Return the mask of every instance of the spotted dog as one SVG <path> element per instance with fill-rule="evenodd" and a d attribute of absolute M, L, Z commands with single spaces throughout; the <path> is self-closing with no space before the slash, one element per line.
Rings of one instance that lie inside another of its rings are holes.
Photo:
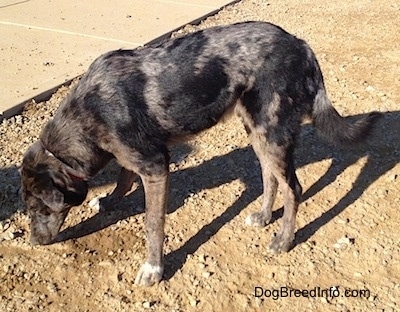
<path fill-rule="evenodd" d="M 263 199 L 260 211 L 249 215 L 246 221 L 249 225 L 261 227 L 270 223 L 272 206 L 279 186 L 284 196 L 284 211 L 281 228 L 268 247 L 273 253 L 286 252 L 291 248 L 294 239 L 295 219 L 302 192 L 293 164 L 293 149 L 304 118 L 312 119 L 316 129 L 331 141 L 344 144 L 358 142 L 365 138 L 378 114 L 373 112 L 352 122 L 337 113 L 327 96 L 322 74 L 314 53 L 306 42 L 269 23 L 259 22 L 248 22 L 199 31 L 182 37 L 132 50 L 117 50 L 102 55 L 92 63 L 88 70 L 60 107 L 53 119 L 43 128 L 39 140 L 30 147 L 24 156 L 21 171 L 23 195 L 31 221 L 31 244 L 49 244 L 55 239 L 71 207 L 79 205 L 85 200 L 88 189 L 87 182 L 114 157 L 122 168 L 116 188 L 102 203 L 115 205 L 131 188 L 137 174 L 144 185 L 146 213 L 146 228 L 148 245 L 147 260 L 140 269 L 135 281 L 139 285 L 151 285 L 161 280 L 164 268 L 163 257 L 164 227 L 168 193 L 169 171 L 169 147 L 217 124 L 225 115 L 234 110 L 241 117 L 253 148 L 260 162 L 263 182 Z"/>

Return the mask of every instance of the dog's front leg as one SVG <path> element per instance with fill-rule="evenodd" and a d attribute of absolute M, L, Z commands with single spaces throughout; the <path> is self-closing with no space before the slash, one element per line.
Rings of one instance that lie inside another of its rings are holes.
<path fill-rule="evenodd" d="M 99 199 L 100 210 L 114 209 L 116 204 L 118 204 L 125 195 L 125 194 L 131 190 L 134 181 L 137 176 L 135 173 L 124 168 L 121 168 L 120 174 L 117 182 L 117 186 L 111 194 L 105 197 Z"/>
<path fill-rule="evenodd" d="M 146 227 L 148 250 L 147 259 L 140 269 L 135 280 L 135 284 L 145 286 L 150 286 L 160 281 L 162 277 L 164 266 L 163 252 L 164 236 L 164 227 L 167 201 L 168 185 L 168 172 L 164 174 L 155 176 L 141 176 L 143 182 L 145 194 L 146 214 Z"/>

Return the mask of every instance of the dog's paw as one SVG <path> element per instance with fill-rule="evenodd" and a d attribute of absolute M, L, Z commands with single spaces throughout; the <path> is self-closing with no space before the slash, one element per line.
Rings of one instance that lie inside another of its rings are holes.
<path fill-rule="evenodd" d="M 151 286 L 159 282 L 162 278 L 163 271 L 163 267 L 159 266 L 154 266 L 146 262 L 142 266 L 139 271 L 135 279 L 135 284 L 139 286 Z"/>
<path fill-rule="evenodd" d="M 279 234 L 275 236 L 269 246 L 269 252 L 273 253 L 274 254 L 278 254 L 283 252 L 287 252 L 292 248 L 293 240 L 294 239 L 286 239 L 283 237 L 284 236 Z"/>
<path fill-rule="evenodd" d="M 245 219 L 245 221 L 246 225 L 256 227 L 264 227 L 269 224 L 270 220 L 270 217 L 269 219 L 265 219 L 262 213 L 258 212 L 256 212 L 251 214 Z"/>

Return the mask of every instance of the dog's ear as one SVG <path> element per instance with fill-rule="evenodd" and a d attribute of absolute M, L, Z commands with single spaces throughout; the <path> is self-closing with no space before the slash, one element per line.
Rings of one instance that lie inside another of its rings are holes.
<path fill-rule="evenodd" d="M 36 177 L 37 181 L 34 193 L 35 196 L 39 198 L 51 209 L 56 212 L 60 212 L 66 208 L 79 205 L 85 200 L 88 190 L 87 182 L 79 179 L 76 179 L 70 176 L 63 169 L 61 172 L 49 170 L 47 172 Z"/>
<path fill-rule="evenodd" d="M 46 170 L 36 174 L 32 180 L 32 194 L 36 197 L 41 199 L 45 205 L 49 207 L 52 211 L 58 212 L 62 211 L 64 207 L 64 195 L 59 189 L 54 182 L 51 171 Z"/>
<path fill-rule="evenodd" d="M 52 210 L 56 212 L 61 212 L 65 206 L 63 193 L 58 190 L 54 185 L 49 185 L 43 189 L 39 192 L 35 194 L 34 195 L 42 200 L 46 206 L 48 206 Z"/>
<path fill-rule="evenodd" d="M 87 182 L 83 180 L 75 175 L 71 176 L 69 172 L 64 168 L 58 172 L 53 172 L 55 171 L 49 172 L 53 183 L 62 194 L 64 203 L 69 206 L 76 206 L 81 204 L 85 200 L 88 190 Z"/>

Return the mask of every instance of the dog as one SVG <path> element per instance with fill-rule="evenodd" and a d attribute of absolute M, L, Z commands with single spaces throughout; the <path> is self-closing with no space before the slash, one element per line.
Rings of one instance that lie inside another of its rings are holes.
<path fill-rule="evenodd" d="M 132 50 L 119 50 L 108 52 L 96 59 L 60 107 L 52 120 L 45 125 L 38 140 L 25 153 L 21 168 L 22 192 L 31 221 L 31 244 L 49 244 L 55 239 L 71 207 L 79 205 L 85 200 L 88 190 L 88 181 L 114 157 L 122 168 L 115 190 L 101 203 L 114 206 L 130 190 L 137 175 L 141 178 L 145 194 L 147 242 L 148 246 L 147 261 L 140 267 L 135 284 L 149 286 L 161 281 L 164 267 L 163 257 L 164 227 L 168 193 L 169 173 L 169 147 L 213 126 L 234 110 L 241 118 L 261 167 L 263 186 L 263 199 L 260 211 L 249 215 L 245 222 L 251 226 L 264 227 L 270 222 L 278 185 L 284 197 L 284 211 L 281 228 L 268 247 L 272 253 L 286 252 L 291 248 L 294 240 L 295 220 L 302 193 L 302 189 L 295 173 L 293 150 L 304 119 L 311 119 L 316 129 L 330 141 L 343 144 L 351 144 L 362 141 L 369 133 L 379 113 L 372 112 L 352 121 L 340 116 L 328 99 L 321 71 L 315 55 L 307 43 L 273 24 L 262 22 L 247 22 L 203 30 L 178 38 Z"/>

